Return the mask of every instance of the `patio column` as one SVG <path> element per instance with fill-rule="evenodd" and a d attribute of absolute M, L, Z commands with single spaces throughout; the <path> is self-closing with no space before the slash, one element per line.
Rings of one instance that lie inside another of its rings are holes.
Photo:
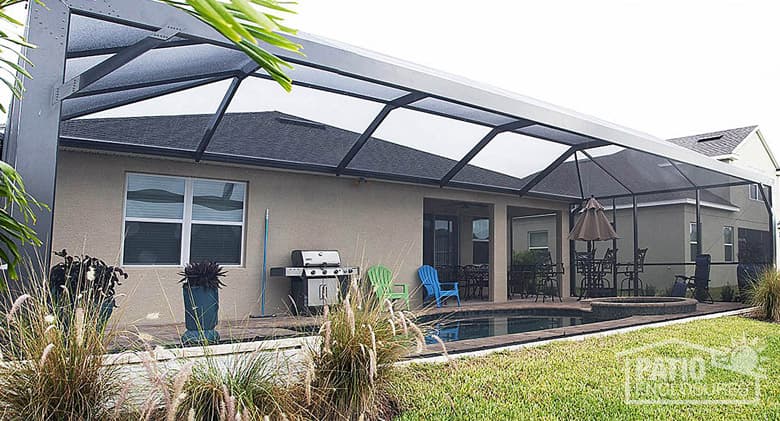
<path fill-rule="evenodd" d="M 459 260 L 458 264 L 462 266 L 472 264 L 473 262 L 472 225 L 472 217 L 465 215 L 461 212 L 458 213 L 458 227 L 459 245 L 458 250 L 459 256 Z"/>
<path fill-rule="evenodd" d="M 695 203 L 696 233 L 697 245 L 696 250 L 698 255 L 702 254 L 703 247 L 702 242 L 703 235 L 702 234 L 701 211 L 701 198 L 700 189 L 696 189 L 695 194 Z M 691 256 L 691 259 L 694 260 L 696 256 Z"/>
<path fill-rule="evenodd" d="M 507 302 L 507 296 L 508 238 L 508 226 L 507 203 L 496 203 L 492 205 L 492 217 L 490 225 L 490 273 L 489 294 L 492 302 Z"/>
<path fill-rule="evenodd" d="M 558 280 L 562 297 L 569 297 L 571 293 L 571 286 L 570 282 L 566 282 L 568 272 L 572 266 L 570 266 L 570 243 L 567 238 L 569 232 L 571 228 L 570 223 L 569 210 L 565 211 L 560 211 L 556 213 L 556 230 L 557 246 L 555 262 L 561 263 L 565 273 Z"/>
<path fill-rule="evenodd" d="M 22 250 L 23 257 L 29 258 L 34 266 L 48 267 L 51 247 L 61 104 L 55 97 L 55 91 L 63 82 L 63 73 L 70 15 L 68 7 L 62 1 L 47 1 L 45 6 L 36 2 L 28 2 L 28 42 L 38 46 L 34 49 L 22 49 L 27 57 L 34 63 L 34 67 L 22 63 L 35 79 L 25 78 L 24 82 L 26 90 L 22 99 L 12 99 L 3 149 L 3 160 L 15 167 L 23 178 L 28 192 L 38 200 L 49 206 L 50 210 L 39 210 L 34 207 L 38 219 L 34 229 L 44 244 L 40 249 L 29 245 Z"/>

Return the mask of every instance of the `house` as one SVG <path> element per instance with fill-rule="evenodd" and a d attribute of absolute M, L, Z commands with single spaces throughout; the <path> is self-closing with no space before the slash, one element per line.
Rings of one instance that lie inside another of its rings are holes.
<path fill-rule="evenodd" d="M 53 209 L 39 212 L 35 228 L 45 243 L 41 258 L 45 266 L 51 249 L 94 255 L 123 266 L 130 276 L 118 292 L 129 294 L 116 314 L 133 321 L 151 312 L 161 313 L 160 324 L 181 318 L 183 313 L 179 271 L 188 260 L 211 259 L 228 267 L 227 286 L 220 292 L 220 318 L 239 319 L 258 312 L 265 248 L 269 267 L 290 265 L 292 249 L 340 250 L 343 263 L 365 269 L 376 262 L 388 265 L 412 293 L 412 306 L 420 306 L 423 297 L 416 271 L 423 263 L 454 265 L 487 262 L 487 286 L 474 292 L 480 300 L 506 301 L 512 218 L 540 215 L 556 220 L 546 239 L 553 260 L 571 273 L 569 233 L 571 206 L 592 195 L 607 200 L 709 188 L 755 184 L 770 197 L 776 179 L 749 168 L 730 165 L 635 130 L 463 78 L 307 34 L 289 36 L 306 51 L 305 57 L 278 52 L 296 66 L 289 72 L 296 86 L 291 95 L 282 91 L 264 71 L 209 26 L 181 11 L 153 1 L 107 0 L 76 0 L 30 5 L 34 23 L 28 26 L 28 41 L 38 47 L 27 52 L 35 82 L 26 84 L 26 93 L 11 104 L 2 157 L 22 174 L 29 192 Z M 265 300 L 266 313 L 287 312 L 291 287 L 287 277 L 269 277 Z M 140 115 L 96 118 L 95 114 L 124 106 L 136 106 Z M 362 115 L 362 127 L 345 127 L 335 122 Z M 264 241 L 264 215 L 270 213 L 268 242 Z M 207 99 L 214 103 L 207 111 L 192 112 Z M 156 108 L 149 102 L 167 98 L 174 102 Z M 315 118 L 308 114 L 327 110 L 330 119 Z M 570 284 L 562 281 L 561 294 L 570 295 Z M 542 235 L 535 235 L 532 247 L 542 247 Z M 673 171 L 657 164 L 674 162 Z"/>
<path fill-rule="evenodd" d="M 743 185 L 700 190 L 701 216 L 701 252 L 712 255 L 711 286 L 736 285 L 736 266 L 737 262 L 773 262 L 772 258 L 761 252 L 771 240 L 766 206 L 756 185 Z M 650 285 L 659 293 L 670 287 L 676 274 L 692 275 L 694 268 L 691 264 L 699 250 L 696 219 L 696 191 L 679 191 L 638 196 L 638 235 L 640 248 L 648 248 L 643 278 L 644 285 Z M 752 169 L 771 176 L 778 170 L 777 161 L 757 125 L 672 139 L 668 141 L 729 164 Z M 514 252 L 545 247 L 555 226 L 552 219 L 548 217 L 515 218 L 512 224 Z M 633 259 L 632 205 L 630 198 L 620 198 L 615 201 L 617 231 L 621 238 L 615 242 L 619 251 L 618 261 L 628 262 Z M 639 159 L 647 161 L 646 165 L 655 165 L 674 171 L 671 163 L 642 156 L 627 150 L 595 158 L 603 161 L 634 162 Z M 625 183 L 644 178 L 643 174 L 627 169 L 615 172 Z M 596 244 L 598 256 L 613 246 L 612 242 Z M 608 200 L 603 203 L 611 217 L 612 203 Z M 567 163 L 569 170 L 574 171 L 575 163 Z M 585 244 L 577 244 L 577 250 L 584 250 Z M 555 247 L 554 242 L 549 242 L 550 247 Z"/>
<path fill-rule="evenodd" d="M 506 256 L 499 256 L 503 237 L 492 233 L 506 231 L 507 215 L 541 212 L 556 215 L 565 231 L 566 202 L 354 178 L 324 176 L 311 173 L 252 168 L 246 165 L 203 163 L 107 151 L 102 147 L 112 142 L 162 148 L 191 147 L 212 115 L 167 116 L 69 120 L 61 126 L 53 249 L 76 249 L 117 261 L 131 274 L 122 289 L 130 297 L 119 313 L 128 320 L 135 320 L 150 312 L 160 312 L 167 321 L 166 309 L 174 307 L 174 315 L 181 314 L 179 274 L 182 263 L 203 258 L 215 259 L 227 267 L 226 287 L 221 291 L 222 317 L 238 319 L 257 313 L 260 294 L 264 209 L 270 209 L 268 266 L 289 266 L 291 249 L 338 249 L 344 262 L 365 269 L 378 262 L 390 266 L 398 275 L 397 282 L 409 284 L 415 306 L 423 298 L 415 270 L 432 255 L 470 264 L 473 256 L 493 262 Z M 225 114 L 209 148 L 212 153 L 288 159 L 293 156 L 329 164 L 340 160 L 360 134 L 277 112 Z M 457 161 L 371 137 L 354 161 L 355 168 L 381 166 L 400 174 L 427 171 L 442 173 Z M 289 312 L 290 280 L 271 276 L 266 291 L 266 313 L 277 314 Z M 518 179 L 469 165 L 463 172 L 474 179 L 493 184 L 519 183 Z M 457 224 L 477 216 L 489 226 L 480 228 L 480 239 L 472 241 L 471 230 L 457 230 Z M 483 290 L 484 298 L 506 299 L 505 280 L 491 282 L 491 291 Z M 468 233 L 461 238 L 444 239 L 441 225 L 450 215 L 462 216 L 451 224 L 452 233 Z M 553 251 L 556 261 L 563 261 L 568 243 Z M 495 271 L 491 279 L 506 278 L 506 271 Z"/>

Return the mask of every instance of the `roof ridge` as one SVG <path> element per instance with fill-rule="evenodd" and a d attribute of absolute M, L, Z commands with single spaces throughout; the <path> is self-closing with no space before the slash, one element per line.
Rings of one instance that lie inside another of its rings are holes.
<path fill-rule="evenodd" d="M 713 135 L 721 133 L 725 133 L 737 131 L 739 130 L 750 129 L 751 131 L 758 127 L 758 125 L 747 125 L 749 126 L 736 127 L 728 129 L 718 130 L 685 136 L 681 136 L 665 139 L 668 141 L 674 141 L 674 140 L 700 137 Z"/>

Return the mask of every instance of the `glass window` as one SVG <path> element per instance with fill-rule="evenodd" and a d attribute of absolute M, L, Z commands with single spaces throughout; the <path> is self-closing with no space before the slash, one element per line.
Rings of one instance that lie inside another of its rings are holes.
<path fill-rule="evenodd" d="M 241 261 L 242 227 L 240 225 L 236 226 L 211 225 L 193 224 L 191 230 L 190 261 L 195 261 L 210 260 L 225 264 L 239 265 Z"/>
<path fill-rule="evenodd" d="M 474 219 L 472 223 L 472 237 L 474 241 L 489 241 L 490 230 L 489 219 L 485 218 L 486 219 Z"/>
<path fill-rule="evenodd" d="M 124 264 L 175 265 L 180 264 L 181 252 L 182 224 L 132 221 L 125 221 Z"/>
<path fill-rule="evenodd" d="M 749 187 L 749 198 L 752 200 L 758 200 L 756 201 L 762 200 L 760 194 L 759 189 L 759 185 L 757 184 L 750 184 Z"/>
<path fill-rule="evenodd" d="M 549 246 L 548 239 L 548 231 L 533 231 L 529 232 L 529 250 L 547 250 Z"/>
<path fill-rule="evenodd" d="M 690 260 L 693 261 L 698 253 L 698 234 L 697 223 L 691 222 L 689 229 L 689 238 L 690 256 Z"/>
<path fill-rule="evenodd" d="M 190 261 L 212 260 L 221 264 L 240 265 L 242 258 L 244 212 L 246 188 L 244 183 L 176 177 L 135 174 L 128 174 L 127 183 L 124 232 L 123 265 L 182 265 Z"/>
<path fill-rule="evenodd" d="M 490 220 L 487 218 L 472 219 L 472 264 L 488 264 L 490 255 Z"/>
<path fill-rule="evenodd" d="M 734 228 L 731 226 L 724 226 L 723 229 L 724 255 L 724 261 L 729 262 L 734 261 Z"/>
<path fill-rule="evenodd" d="M 133 218 L 174 219 L 179 220 L 183 219 L 184 208 L 185 180 L 180 178 L 140 175 L 135 174 L 128 177 L 127 188 L 126 217 Z"/>
<path fill-rule="evenodd" d="M 193 185 L 193 196 L 192 221 L 243 222 L 244 196 L 244 184 L 220 181 L 202 180 L 194 180 Z"/>

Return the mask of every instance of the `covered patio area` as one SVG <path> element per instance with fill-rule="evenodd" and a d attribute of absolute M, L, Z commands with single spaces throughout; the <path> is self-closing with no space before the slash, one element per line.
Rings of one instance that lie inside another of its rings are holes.
<path fill-rule="evenodd" d="M 735 188 L 754 188 L 765 230 L 771 233 L 760 245 L 764 257 L 775 261 L 774 177 L 714 160 L 656 137 L 503 90 L 305 33 L 292 38 L 304 46 L 305 57 L 274 50 L 293 65 L 294 92 L 286 95 L 258 66 L 201 21 L 162 4 L 146 0 L 67 0 L 30 5 L 29 41 L 39 47 L 26 53 L 37 66 L 29 69 L 35 79 L 24 96 L 11 105 L 2 158 L 15 166 L 24 178 L 29 192 L 52 209 L 40 212 L 36 230 L 50 251 L 54 243 L 82 244 L 81 222 L 69 224 L 66 217 L 80 217 L 70 198 L 82 193 L 76 182 L 96 176 L 78 168 L 88 157 L 108 157 L 95 168 L 108 171 L 117 192 L 130 174 L 153 173 L 189 177 L 181 186 L 190 186 L 197 177 L 234 180 L 256 190 L 246 195 L 242 217 L 228 221 L 237 242 L 234 272 L 241 280 L 229 297 L 241 303 L 232 310 L 239 316 L 250 314 L 264 269 L 257 260 L 264 243 L 258 225 L 264 208 L 284 217 L 275 234 L 271 259 L 283 266 L 291 249 L 307 247 L 367 248 L 372 257 L 363 263 L 358 250 L 348 258 L 363 266 L 395 260 L 397 276 L 414 291 L 417 306 L 422 298 L 415 269 L 423 264 L 450 267 L 475 265 L 476 280 L 465 285 L 463 296 L 500 303 L 514 295 L 511 284 L 513 260 L 521 252 L 546 250 L 556 271 L 557 296 L 577 295 L 576 253 L 584 246 L 566 239 L 584 199 L 594 196 L 606 206 L 621 238 L 606 246 L 620 251 L 617 260 L 629 266 L 634 279 L 651 276 L 671 282 L 668 275 L 693 268 L 688 246 L 698 255 L 708 251 L 702 222 L 707 216 L 705 195 L 727 195 Z M 643 231 L 639 222 L 651 197 L 692 194 L 693 225 L 664 219 L 668 228 Z M 126 237 L 124 200 L 107 183 L 97 190 L 110 198 L 111 243 L 97 247 L 123 257 Z M 667 255 L 652 247 L 645 262 L 640 251 L 656 236 L 674 236 L 684 247 Z M 191 257 L 189 245 L 174 250 L 167 277 Z M 143 263 L 130 274 L 152 279 L 152 264 Z M 288 294 L 280 282 L 270 292 L 280 301 Z M 651 266 L 670 271 L 649 275 Z M 193 198 L 191 186 L 178 196 Z M 182 227 L 192 228 L 192 219 L 183 218 Z M 634 283 L 632 294 L 641 295 L 640 284 Z"/>

